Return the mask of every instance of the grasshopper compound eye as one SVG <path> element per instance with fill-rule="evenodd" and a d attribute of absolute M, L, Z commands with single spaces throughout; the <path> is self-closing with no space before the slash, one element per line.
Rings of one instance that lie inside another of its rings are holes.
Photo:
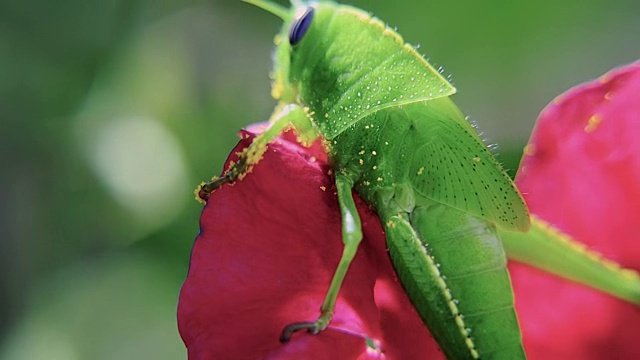
<path fill-rule="evenodd" d="M 289 43 L 293 46 L 300 42 L 308 30 L 313 18 L 314 14 L 314 8 L 310 6 L 301 11 L 297 14 L 291 25 L 289 32 Z"/>

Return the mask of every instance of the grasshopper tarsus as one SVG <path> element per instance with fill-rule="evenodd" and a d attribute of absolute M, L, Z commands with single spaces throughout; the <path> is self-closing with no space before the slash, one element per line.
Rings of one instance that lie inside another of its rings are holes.
<path fill-rule="evenodd" d="M 225 175 L 202 184 L 198 191 L 198 197 L 202 200 L 206 202 L 209 198 L 212 192 L 219 188 L 223 185 L 231 180 L 229 176 Z"/>
<path fill-rule="evenodd" d="M 285 343 L 289 341 L 293 333 L 306 329 L 310 334 L 317 334 L 320 332 L 320 328 L 317 322 L 297 322 L 288 325 L 284 328 L 281 335 L 279 340 L 281 343 Z"/>

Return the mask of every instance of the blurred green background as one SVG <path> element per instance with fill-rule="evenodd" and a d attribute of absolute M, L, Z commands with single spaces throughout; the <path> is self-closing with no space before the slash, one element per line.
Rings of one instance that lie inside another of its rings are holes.
<path fill-rule="evenodd" d="M 245 124 L 266 119 L 275 103 L 270 99 L 268 76 L 273 36 L 280 26 L 279 19 L 240 1 L 69 0 L 56 2 L 37 0 L 23 2 L 3 1 L 0 5 L 0 146 L 1 150 L 0 225 L 0 359 L 184 359 L 185 351 L 176 328 L 175 312 L 179 289 L 187 271 L 191 246 L 197 233 L 201 205 L 193 200 L 193 189 L 202 180 L 220 172 L 224 159 L 237 141 L 236 132 Z M 460 90 L 455 102 L 478 123 L 486 138 L 498 144 L 501 157 L 513 171 L 538 112 L 554 97 L 571 86 L 598 76 L 611 68 L 640 58 L 640 3 L 635 0 L 610 2 L 605 0 L 516 2 L 512 1 L 352 1 L 398 29 L 407 41 L 418 44 L 436 66 L 442 65 Z"/>

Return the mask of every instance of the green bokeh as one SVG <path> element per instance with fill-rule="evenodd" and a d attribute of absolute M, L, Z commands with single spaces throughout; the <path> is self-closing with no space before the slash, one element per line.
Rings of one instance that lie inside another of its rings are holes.
<path fill-rule="evenodd" d="M 133 358 L 174 359 L 185 354 L 175 323 L 175 308 L 180 284 L 186 274 L 192 242 L 197 233 L 200 205 L 191 199 L 196 184 L 220 171 L 224 160 L 237 140 L 235 132 L 245 124 L 266 119 L 272 109 L 268 76 L 273 36 L 280 26 L 278 18 L 238 1 L 153 1 L 131 0 L 45 2 L 37 0 L 28 2 L 5 1 L 0 4 L 0 180 L 1 239 L 0 246 L 0 359 L 112 359 Z M 429 1 L 353 1 L 395 27 L 437 65 L 442 65 L 460 91 L 454 99 L 491 141 L 500 144 L 499 152 L 509 168 L 516 169 L 520 153 L 539 111 L 554 97 L 571 86 L 600 75 L 611 68 L 640 58 L 640 3 L 635 1 L 525 2 Z"/>

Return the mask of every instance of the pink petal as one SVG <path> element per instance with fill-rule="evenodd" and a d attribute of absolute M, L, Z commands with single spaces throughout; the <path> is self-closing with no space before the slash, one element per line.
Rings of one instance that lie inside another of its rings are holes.
<path fill-rule="evenodd" d="M 516 181 L 532 212 L 605 256 L 626 266 L 640 271 L 640 251 L 638 232 L 640 219 L 640 61 L 614 70 L 595 81 L 581 85 L 559 96 L 542 111 L 522 162 Z M 517 297 L 517 307 L 522 324 L 526 350 L 530 359 L 567 359 L 640 358 L 640 347 L 636 344 L 640 331 L 640 311 L 632 305 L 579 285 L 562 280 L 520 264 L 511 264 L 510 268 Z"/>
<path fill-rule="evenodd" d="M 577 87 L 558 97 L 542 111 L 517 177 L 517 183 L 534 213 L 574 236 L 609 258 L 629 267 L 640 270 L 640 246 L 630 246 L 637 243 L 637 228 L 640 224 L 640 147 L 640 61 L 621 68 L 613 70 L 597 80 Z"/>
<path fill-rule="evenodd" d="M 245 179 L 231 186 L 225 185 L 212 194 L 201 216 L 201 230 L 193 249 L 189 273 L 181 291 L 178 312 L 179 328 L 191 359 L 276 359 L 312 358 L 317 359 L 407 359 L 441 355 L 435 343 L 422 323 L 396 279 L 386 252 L 384 233 L 377 217 L 362 201 L 358 200 L 365 238 L 343 284 L 330 328 L 318 335 L 297 332 L 286 345 L 277 341 L 284 326 L 293 322 L 315 320 L 342 250 L 340 216 L 334 187 L 321 147 L 306 149 L 286 140 L 272 144 L 262 160 Z M 245 132 L 243 138 L 232 154 L 247 146 L 253 138 Z M 366 348 L 365 336 L 375 340 L 382 352 Z"/>

